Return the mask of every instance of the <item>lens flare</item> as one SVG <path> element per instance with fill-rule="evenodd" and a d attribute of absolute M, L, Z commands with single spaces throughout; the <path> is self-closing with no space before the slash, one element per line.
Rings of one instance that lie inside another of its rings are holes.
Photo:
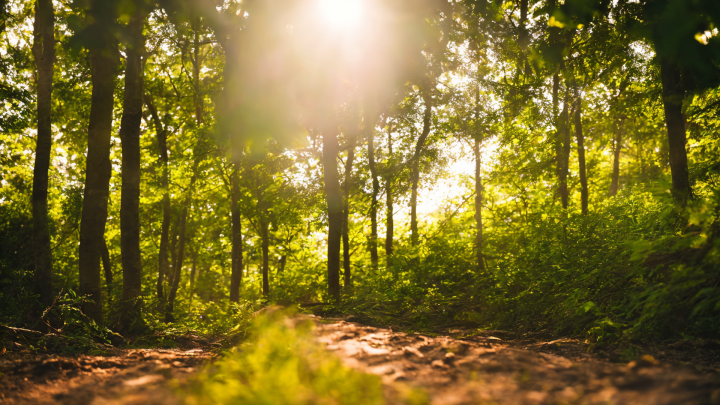
<path fill-rule="evenodd" d="M 365 9 L 362 0 L 318 0 L 318 5 L 319 11 L 325 22 L 337 28 L 350 28 L 359 24 L 363 17 Z"/>

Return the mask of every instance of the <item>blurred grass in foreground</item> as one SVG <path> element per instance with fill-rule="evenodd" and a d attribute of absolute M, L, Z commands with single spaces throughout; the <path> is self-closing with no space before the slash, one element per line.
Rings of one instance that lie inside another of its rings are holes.
<path fill-rule="evenodd" d="M 381 382 L 378 376 L 358 372 L 346 367 L 313 338 L 311 321 L 299 319 L 290 311 L 276 311 L 259 317 L 252 324 L 249 338 L 241 345 L 231 350 L 221 359 L 214 363 L 193 382 L 186 398 L 187 404 L 248 404 L 289 405 L 302 404 L 363 405 L 384 404 Z"/>

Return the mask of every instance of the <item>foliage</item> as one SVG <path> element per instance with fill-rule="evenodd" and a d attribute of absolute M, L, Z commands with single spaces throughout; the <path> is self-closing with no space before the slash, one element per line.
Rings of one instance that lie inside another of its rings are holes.
<path fill-rule="evenodd" d="M 208 373 L 201 373 L 192 385 L 186 401 L 190 404 L 229 404 L 233 403 L 262 404 L 383 404 L 382 388 L 379 377 L 354 371 L 341 364 L 340 360 L 328 353 L 322 345 L 315 341 L 312 331 L 313 322 L 293 317 L 292 311 L 275 311 L 257 318 L 253 323 L 249 339 L 238 347 L 233 349 L 220 360 L 214 363 Z"/>
<path fill-rule="evenodd" d="M 459 1 L 366 1 L 399 18 L 371 32 L 322 19 L 310 0 L 252 4 L 230 0 L 215 8 L 196 1 L 107 2 L 125 7 L 108 25 L 124 50 L 127 11 L 134 5 L 153 6 L 145 24 L 145 114 L 141 125 L 140 246 L 142 254 L 142 308 L 149 335 L 133 340 L 138 345 L 172 345 L 177 337 L 190 333 L 242 339 L 252 313 L 271 302 L 350 313 L 367 322 L 433 331 L 456 325 L 583 336 L 599 341 L 719 336 L 720 293 L 718 289 L 720 173 L 717 7 L 710 1 L 564 1 Z M 34 165 L 35 68 L 32 53 L 33 1 L 8 1 L 6 27 L 0 35 L 0 177 L 0 323 L 20 327 L 36 327 L 27 309 L 34 307 L 31 197 Z M 79 291 L 78 264 L 92 76 L 87 50 L 102 24 L 87 24 L 85 2 L 56 1 L 56 54 L 53 99 L 53 141 L 48 202 L 55 291 Z M 338 134 L 341 189 L 347 190 L 349 257 L 353 285 L 346 285 L 342 302 L 331 304 L 327 289 L 328 226 L 323 139 L 327 121 Z M 660 61 L 675 57 L 682 59 L 688 166 L 694 197 L 684 206 L 671 201 L 672 174 Z M 122 288 L 120 210 L 122 190 L 121 140 L 113 135 L 110 150 L 112 166 L 105 236 L 111 266 L 102 289 L 106 324 L 113 327 L 120 317 Z M 47 318 L 66 340 L 57 350 L 86 350 L 115 336 L 81 315 L 82 298 L 63 294 Z M 413 160 L 417 154 L 420 173 L 420 242 L 414 246 L 408 235 Z M 381 186 L 377 210 L 379 263 L 370 260 L 373 176 Z M 166 324 L 162 310 L 178 269 L 174 322 Z M 160 278 L 161 229 L 169 229 L 167 253 L 174 267 Z M 116 80 L 113 134 L 117 136 L 122 116 L 122 80 Z M 239 304 L 228 302 L 232 271 L 243 273 Z M 241 246 L 233 246 L 232 211 L 240 212 Z M 160 134 L 166 135 L 169 185 L 165 190 Z M 566 158 L 568 208 L 562 207 L 560 172 Z M 242 247 L 243 267 L 233 269 L 232 251 Z M 373 139 L 376 174 L 370 170 L 369 136 Z M 582 190 L 580 150 L 584 157 L 587 188 Z M 170 199 L 169 224 L 162 212 L 165 193 Z M 389 224 L 388 209 L 394 217 L 394 234 L 383 235 Z M 429 130 L 425 146 L 416 150 L 423 129 Z M 263 270 L 268 272 L 269 294 L 263 295 Z M 586 214 L 580 208 L 583 190 L 590 203 Z M 352 149 L 355 159 L 350 174 L 344 171 Z M 389 235 L 395 243 L 390 255 L 383 243 Z M 237 171 L 239 182 L 234 196 L 232 178 Z M 608 193 L 614 178 L 620 194 Z M 380 117 L 375 123 L 364 122 L 374 114 Z"/>

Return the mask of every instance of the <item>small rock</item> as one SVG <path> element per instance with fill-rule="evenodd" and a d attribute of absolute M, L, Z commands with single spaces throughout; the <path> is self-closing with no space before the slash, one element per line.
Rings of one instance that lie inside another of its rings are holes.
<path fill-rule="evenodd" d="M 403 348 L 404 353 L 405 357 L 412 357 L 416 356 L 419 358 L 423 358 L 425 357 L 418 349 L 413 347 L 408 346 Z"/>
<path fill-rule="evenodd" d="M 441 360 L 433 360 L 431 364 L 432 367 L 435 368 L 443 369 L 449 367 Z"/>
<path fill-rule="evenodd" d="M 628 369 L 644 368 L 658 366 L 660 363 L 652 356 L 647 354 L 642 356 L 637 360 L 628 363 Z"/>

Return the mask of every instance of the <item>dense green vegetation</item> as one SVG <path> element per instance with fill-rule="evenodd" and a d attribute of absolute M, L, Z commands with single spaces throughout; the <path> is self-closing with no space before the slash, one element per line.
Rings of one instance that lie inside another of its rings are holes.
<path fill-rule="evenodd" d="M 82 335 L 110 343 L 121 335 L 163 344 L 151 331 L 233 333 L 257 310 L 269 304 L 295 305 L 321 312 L 353 314 L 364 322 L 429 330 L 456 325 L 584 337 L 599 342 L 698 337 L 717 338 L 720 331 L 720 4 L 713 0 L 514 0 L 279 1 L 5 0 L 0 45 L 0 319 L 2 325 L 63 333 L 77 340 L 61 343 L 66 350 L 87 350 Z M 267 344 L 220 364 L 221 371 L 251 382 L 249 389 L 233 395 L 254 397 L 253 387 L 273 372 L 257 365 L 263 350 L 286 350 Z M 278 326 L 276 339 L 306 339 Z M 323 384 L 334 363 L 311 372 Z M 59 350 L 52 341 L 40 348 Z"/>

